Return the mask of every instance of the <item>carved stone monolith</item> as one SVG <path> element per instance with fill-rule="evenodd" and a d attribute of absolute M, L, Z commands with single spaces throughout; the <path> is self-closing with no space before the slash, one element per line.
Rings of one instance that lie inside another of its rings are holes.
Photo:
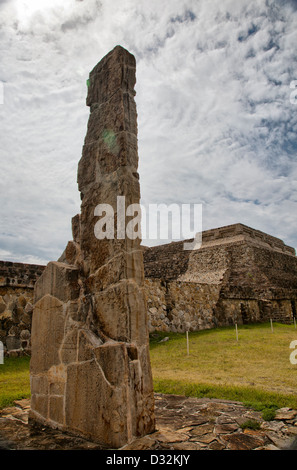
<path fill-rule="evenodd" d="M 78 184 L 81 195 L 81 213 L 72 219 L 73 241 L 69 242 L 59 261 L 49 263 L 35 286 L 35 301 L 32 324 L 31 389 L 30 423 L 50 426 L 96 441 L 106 447 L 119 448 L 135 438 L 153 432 L 155 424 L 153 390 L 149 353 L 146 303 L 142 251 L 139 238 L 128 237 L 121 231 L 119 238 L 117 230 L 120 219 L 118 201 L 121 201 L 121 211 L 132 204 L 139 204 L 140 192 L 138 171 L 137 116 L 134 95 L 136 65 L 134 56 L 118 45 L 96 65 L 89 76 L 87 103 L 91 110 L 81 159 L 78 166 Z M 96 237 L 96 224 L 100 219 L 95 209 L 100 204 L 108 204 L 114 215 L 114 237 Z"/>

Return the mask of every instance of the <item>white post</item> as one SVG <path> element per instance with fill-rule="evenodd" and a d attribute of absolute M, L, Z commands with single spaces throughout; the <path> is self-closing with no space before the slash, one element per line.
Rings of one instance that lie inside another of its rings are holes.
<path fill-rule="evenodd" d="M 0 340 L 0 364 L 4 364 L 4 349 L 3 344 Z"/>
<path fill-rule="evenodd" d="M 187 355 L 189 355 L 189 344 L 188 331 L 186 331 L 186 335 L 187 345 Z"/>
<path fill-rule="evenodd" d="M 236 341 L 238 341 L 238 332 L 237 323 L 235 323 L 236 337 Z"/>
<path fill-rule="evenodd" d="M 271 326 L 271 330 L 273 334 L 273 326 L 272 317 L 270 320 Z"/>

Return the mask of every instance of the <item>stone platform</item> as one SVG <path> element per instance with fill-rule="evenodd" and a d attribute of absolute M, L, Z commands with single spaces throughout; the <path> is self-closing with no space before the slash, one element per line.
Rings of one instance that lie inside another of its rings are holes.
<path fill-rule="evenodd" d="M 138 439 L 125 446 L 121 450 L 181 450 L 282 450 L 296 448 L 294 443 L 297 436 L 297 410 L 285 408 L 279 409 L 273 421 L 266 422 L 261 418 L 261 414 L 246 407 L 241 403 L 207 398 L 200 399 L 171 395 L 155 394 L 156 432 Z M 28 417 L 30 406 L 30 400 L 15 401 L 15 406 L 0 410 L 0 450 L 102 450 L 98 444 L 48 428 L 41 428 L 31 429 L 28 425 Z M 249 420 L 254 420 L 261 424 L 259 430 L 242 430 L 241 425 Z"/>

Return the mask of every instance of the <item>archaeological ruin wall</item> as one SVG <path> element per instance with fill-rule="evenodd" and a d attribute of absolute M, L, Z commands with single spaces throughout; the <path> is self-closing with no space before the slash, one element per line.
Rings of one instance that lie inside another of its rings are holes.
<path fill-rule="evenodd" d="M 287 246 L 279 239 L 241 224 L 233 225 L 206 231 L 202 233 L 202 247 L 195 251 L 184 251 L 182 241 L 145 249 L 144 256 L 146 287 L 148 297 L 149 323 L 150 331 L 158 330 L 182 332 L 189 330 L 203 329 L 240 323 L 261 322 L 272 320 L 281 322 L 290 323 L 296 315 L 297 295 L 297 260 L 294 249 Z"/>
<path fill-rule="evenodd" d="M 30 355 L 31 351 L 31 327 L 33 308 L 33 303 L 34 285 L 44 270 L 44 266 L 29 264 L 15 263 L 7 261 L 0 261 L 0 341 L 2 342 L 6 355 L 8 355 L 16 357 L 20 355 Z"/>
<path fill-rule="evenodd" d="M 237 323 L 263 322 L 271 320 L 290 323 L 296 314 L 297 302 L 297 262 L 294 249 L 287 246 L 279 239 L 239 224 L 203 232 L 203 247 L 195 253 L 183 249 L 183 242 L 175 242 L 150 248 L 144 248 L 145 289 L 147 301 L 148 331 L 167 331 L 182 332 L 189 330 L 207 329 Z M 30 340 L 33 293 L 33 286 L 45 267 L 18 263 L 0 262 L 0 310 L 1 340 L 8 355 L 30 354 Z M 69 256 L 72 248 L 70 243 L 66 250 Z"/>

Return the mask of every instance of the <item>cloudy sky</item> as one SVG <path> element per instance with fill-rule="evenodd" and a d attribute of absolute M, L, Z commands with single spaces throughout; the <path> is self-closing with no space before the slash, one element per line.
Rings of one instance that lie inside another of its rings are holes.
<path fill-rule="evenodd" d="M 153 203 L 203 204 L 203 230 L 239 222 L 281 238 L 290 246 L 297 247 L 296 215 L 297 211 L 297 89 L 292 88 L 297 82 L 297 0 L 292 0 L 54 0 L 0 0 L 0 83 L 5 101 L 0 106 L 0 259 L 42 264 L 59 257 L 71 235 L 71 218 L 80 211 L 80 199 L 76 181 L 77 167 L 86 130 L 89 111 L 85 104 L 88 73 L 103 56 L 119 43 L 135 55 L 137 63 L 136 101 L 138 110 L 140 173 L 142 203 L 146 206 Z"/>

